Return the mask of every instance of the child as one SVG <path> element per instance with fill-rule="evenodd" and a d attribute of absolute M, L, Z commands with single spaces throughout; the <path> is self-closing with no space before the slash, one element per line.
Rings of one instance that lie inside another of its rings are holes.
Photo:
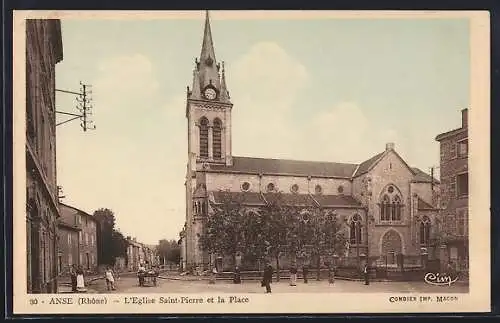
<path fill-rule="evenodd" d="M 77 276 L 77 292 L 84 292 L 86 291 L 85 287 L 84 272 L 82 266 L 79 266 L 76 272 Z"/>
<path fill-rule="evenodd" d="M 109 267 L 107 267 L 105 272 L 105 276 L 107 289 L 108 291 L 111 290 L 115 290 L 114 282 L 114 278 L 112 269 Z"/>

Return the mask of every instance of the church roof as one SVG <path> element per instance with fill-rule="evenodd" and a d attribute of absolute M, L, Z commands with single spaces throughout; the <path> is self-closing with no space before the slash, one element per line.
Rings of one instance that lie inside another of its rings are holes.
<path fill-rule="evenodd" d="M 349 207 L 362 207 L 361 203 L 358 201 L 353 197 L 349 195 L 313 195 L 314 199 L 322 206 L 335 206 L 340 207 L 338 206 Z"/>
<path fill-rule="evenodd" d="M 413 182 L 428 183 L 432 182 L 432 177 L 428 174 L 419 169 L 420 168 L 413 167 L 412 170 L 415 174 L 414 179 L 413 177 Z M 439 182 L 438 180 L 434 178 L 434 183 L 438 184 Z"/>
<path fill-rule="evenodd" d="M 419 197 L 418 198 L 418 209 L 421 210 L 434 210 L 435 208 L 431 205 L 426 202 Z"/>
<path fill-rule="evenodd" d="M 356 164 L 325 162 L 307 161 L 280 159 L 272 159 L 248 157 L 234 157 L 232 166 L 218 165 L 211 165 L 211 170 L 215 170 L 244 173 L 257 174 L 269 174 L 290 175 L 303 176 L 326 177 L 350 178 L 357 166 Z"/>
<path fill-rule="evenodd" d="M 382 152 L 361 163 L 356 171 L 356 172 L 353 177 L 362 175 L 368 172 L 383 156 L 385 152 Z"/>
<path fill-rule="evenodd" d="M 281 197 L 285 205 L 309 206 L 313 206 L 317 205 L 316 202 L 321 206 L 326 207 L 357 207 L 362 208 L 361 203 L 351 196 L 343 195 L 316 195 L 304 194 L 282 193 Z M 262 206 L 266 204 L 266 194 L 263 194 L 255 192 L 235 192 L 213 191 L 214 203 L 219 204 L 223 202 L 224 198 L 228 193 L 231 197 L 231 200 L 236 200 L 246 205 L 255 205 Z"/>
<path fill-rule="evenodd" d="M 223 202 L 224 196 L 228 194 L 231 196 L 231 200 L 236 201 L 240 201 L 245 204 L 250 205 L 265 205 L 265 201 L 261 197 L 261 193 L 251 192 L 233 192 L 217 191 L 212 192 L 214 199 L 214 203 L 219 204 Z"/>

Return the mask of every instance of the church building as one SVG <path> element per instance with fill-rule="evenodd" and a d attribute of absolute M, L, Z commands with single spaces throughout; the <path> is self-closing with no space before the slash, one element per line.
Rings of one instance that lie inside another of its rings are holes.
<path fill-rule="evenodd" d="M 188 158 L 186 180 L 186 223 L 181 238 L 182 251 L 181 255 L 183 268 L 200 267 L 207 270 L 211 263 L 211 257 L 201 249 L 199 238 L 203 230 L 203 219 L 211 213 L 210 203 L 220 203 L 226 190 L 236 198 L 244 193 L 246 205 L 253 208 L 265 205 L 265 192 L 281 192 L 285 198 L 303 205 L 315 205 L 331 211 L 341 218 L 349 240 L 349 247 L 345 257 L 368 255 L 372 265 L 397 265 L 400 254 L 405 256 L 405 262 L 419 263 L 423 254 L 433 258 L 433 238 L 437 231 L 438 181 L 418 168 L 412 167 L 399 156 L 393 143 L 386 144 L 378 154 L 356 164 L 312 161 L 291 160 L 236 156 L 232 155 L 232 122 L 233 104 L 226 82 L 224 66 L 217 61 L 213 43 L 209 16 L 207 12 L 200 58 L 195 61 L 192 86 L 187 89 L 186 115 L 188 127 Z M 224 263 L 222 268 L 231 268 L 232 264 Z"/>

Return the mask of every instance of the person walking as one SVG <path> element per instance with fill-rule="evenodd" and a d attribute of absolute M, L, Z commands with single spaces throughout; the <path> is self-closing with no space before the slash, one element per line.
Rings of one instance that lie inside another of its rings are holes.
<path fill-rule="evenodd" d="M 264 270 L 263 277 L 261 284 L 262 287 L 266 286 L 266 293 L 271 293 L 271 288 L 270 284 L 272 283 L 273 267 L 272 268 L 271 264 L 267 264 Z"/>
<path fill-rule="evenodd" d="M 296 264 L 295 263 L 291 265 L 290 272 L 290 286 L 296 286 L 297 276 L 297 272 L 298 272 Z"/>
<path fill-rule="evenodd" d="M 304 264 L 302 269 L 303 275 L 303 279 L 305 284 L 309 283 L 308 282 L 308 270 L 309 270 L 307 265 L 305 264 Z"/>
<path fill-rule="evenodd" d="M 139 286 L 143 286 L 144 285 L 146 270 L 144 266 L 145 265 L 141 263 L 139 266 L 138 271 L 137 273 L 139 282 Z"/>
<path fill-rule="evenodd" d="M 241 284 L 241 274 L 240 270 L 238 266 L 237 267 L 236 265 L 233 279 L 233 283 L 236 284 Z"/>
<path fill-rule="evenodd" d="M 365 285 L 369 285 L 369 269 L 368 264 L 365 264 L 363 269 L 364 283 Z"/>
<path fill-rule="evenodd" d="M 335 266 L 330 264 L 328 267 L 329 269 L 329 284 L 332 285 L 335 283 L 335 276 L 336 272 L 335 274 L 336 269 Z"/>
<path fill-rule="evenodd" d="M 209 284 L 215 284 L 216 282 L 217 268 L 214 266 L 212 269 L 210 277 Z"/>
<path fill-rule="evenodd" d="M 77 292 L 77 269 L 75 264 L 74 264 L 70 266 L 70 271 L 71 285 L 72 291 L 73 293 Z"/>
<path fill-rule="evenodd" d="M 76 272 L 77 286 L 77 292 L 84 292 L 85 290 L 84 272 L 82 266 L 79 266 Z"/>
<path fill-rule="evenodd" d="M 113 272 L 113 270 L 109 266 L 106 268 L 105 275 L 107 289 L 108 291 L 113 290 L 115 290 L 115 286 L 114 281 L 115 283 Z"/>

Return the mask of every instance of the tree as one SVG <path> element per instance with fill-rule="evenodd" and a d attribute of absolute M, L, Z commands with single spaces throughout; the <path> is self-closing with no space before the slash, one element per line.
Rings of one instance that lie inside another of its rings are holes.
<path fill-rule="evenodd" d="M 121 232 L 118 231 L 114 229 L 112 231 L 112 246 L 111 250 L 112 256 L 112 262 L 113 266 L 116 258 L 117 257 L 122 257 L 127 258 L 127 253 L 128 243 L 126 239 Z"/>
<path fill-rule="evenodd" d="M 265 197 L 266 202 L 266 206 L 263 208 L 261 220 L 263 224 L 262 227 L 262 237 L 265 244 L 265 254 L 270 257 L 276 260 L 277 279 L 279 282 L 280 276 L 280 257 L 282 252 L 286 252 L 291 238 L 290 234 L 293 221 L 292 212 L 292 208 L 286 207 L 281 193 L 277 192 L 278 193 L 267 193 Z"/>
<path fill-rule="evenodd" d="M 157 249 L 157 253 L 160 258 L 162 261 L 162 263 L 170 262 L 171 263 L 179 264 L 180 260 L 180 247 L 176 240 L 170 240 L 162 239 L 161 241 L 160 239 Z"/>
<path fill-rule="evenodd" d="M 315 206 L 307 209 L 303 214 L 302 221 L 305 228 L 302 235 L 303 245 L 310 248 L 312 256 L 316 259 L 317 275 L 317 280 L 321 279 L 320 278 L 321 257 L 326 257 L 330 258 L 344 252 L 345 244 L 346 242 L 345 231 L 342 226 L 335 213 L 323 209 L 319 206 Z"/>
<path fill-rule="evenodd" d="M 98 260 L 99 264 L 114 265 L 116 257 L 126 257 L 128 243 L 121 233 L 115 229 L 115 216 L 112 210 L 105 208 L 100 208 L 94 212 L 94 217 L 97 221 L 98 225 L 97 235 L 98 249 Z"/>
<path fill-rule="evenodd" d="M 235 199 L 233 195 L 226 191 L 222 196 L 222 202 L 219 204 L 211 203 L 212 212 L 204 219 L 203 233 L 199 236 L 202 249 L 212 254 L 231 255 L 233 258 L 233 263 L 235 263 L 237 253 L 244 250 L 245 242 L 244 240 L 246 231 L 244 226 L 246 213 L 243 204 L 243 199 Z"/>

